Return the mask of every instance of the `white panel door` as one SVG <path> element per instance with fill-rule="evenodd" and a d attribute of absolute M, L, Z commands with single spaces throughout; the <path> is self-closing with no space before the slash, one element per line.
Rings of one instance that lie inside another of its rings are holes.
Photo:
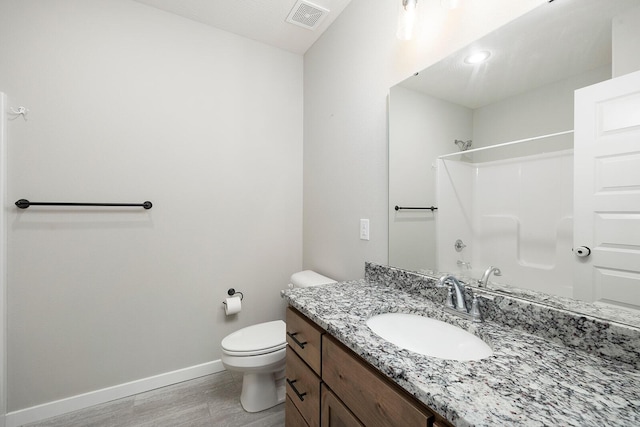
<path fill-rule="evenodd" d="M 640 71 L 578 90 L 575 95 L 574 208 L 574 296 L 579 299 L 625 307 L 640 310 Z M 591 250 L 588 256 L 579 257 L 577 249 L 583 246 Z"/>

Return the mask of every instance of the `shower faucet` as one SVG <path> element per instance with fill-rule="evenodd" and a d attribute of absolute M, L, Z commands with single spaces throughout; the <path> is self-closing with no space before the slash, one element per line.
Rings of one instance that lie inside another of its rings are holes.
<path fill-rule="evenodd" d="M 489 278 L 492 273 L 496 276 L 501 276 L 501 271 L 498 267 L 491 266 L 490 267 L 486 269 L 481 279 L 478 280 L 478 286 L 481 287 L 487 287 Z"/>
<path fill-rule="evenodd" d="M 461 151 L 465 151 L 469 149 L 472 145 L 472 140 L 462 141 L 464 140 L 456 140 L 458 139 L 454 140 L 455 145 L 457 145 Z"/>

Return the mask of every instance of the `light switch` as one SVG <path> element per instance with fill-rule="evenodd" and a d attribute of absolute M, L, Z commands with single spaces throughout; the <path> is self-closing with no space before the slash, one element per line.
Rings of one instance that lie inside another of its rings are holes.
<path fill-rule="evenodd" d="M 363 240 L 370 240 L 369 235 L 370 235 L 369 228 L 369 219 L 360 219 L 360 239 Z"/>

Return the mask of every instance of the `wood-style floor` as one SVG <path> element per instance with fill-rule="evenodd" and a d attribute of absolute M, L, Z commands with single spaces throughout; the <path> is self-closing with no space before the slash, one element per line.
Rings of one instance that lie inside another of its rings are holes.
<path fill-rule="evenodd" d="M 29 427 L 181 427 L 237 427 L 241 426 L 256 427 L 284 427 L 284 404 L 258 413 L 248 413 L 243 410 L 239 400 L 242 383 L 242 374 L 233 372 L 224 371 L 215 374 L 155 390 L 30 424 Z"/>

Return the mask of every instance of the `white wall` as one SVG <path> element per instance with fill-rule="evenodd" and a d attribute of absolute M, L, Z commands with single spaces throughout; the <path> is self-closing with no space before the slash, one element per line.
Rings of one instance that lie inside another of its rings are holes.
<path fill-rule="evenodd" d="M 0 17 L 0 86 L 9 96 L 9 104 L 29 107 L 28 121 L 12 120 L 9 130 L 9 204 L 20 198 L 41 201 L 153 202 L 153 209 L 77 209 L 33 207 L 19 212 L 13 205 L 9 211 L 8 378 L 9 411 L 15 410 L 146 377 L 219 359 L 221 338 L 241 326 L 282 317 L 285 309 L 278 291 L 286 286 L 290 274 L 302 268 L 302 57 L 186 20 L 129 0 L 34 0 L 26 2 L 2 2 Z M 230 286 L 244 292 L 244 310 L 234 318 L 225 319 L 221 304 Z"/>
<path fill-rule="evenodd" d="M 387 131 L 387 109 L 386 100 L 390 87 L 490 31 L 541 4 L 545 0 L 493 0 L 487 1 L 471 0 L 462 2 L 462 7 L 448 14 L 439 6 L 440 2 L 420 2 L 419 6 L 427 9 L 420 24 L 423 30 L 419 38 L 412 42 L 401 42 L 395 38 L 398 0 L 371 1 L 352 0 L 349 6 L 304 56 L 304 124 L 305 130 L 304 165 L 304 267 L 317 270 L 336 279 L 350 279 L 362 277 L 366 261 L 386 263 L 388 250 Z M 360 218 L 370 218 L 371 241 L 359 241 L 358 226 Z"/>
<path fill-rule="evenodd" d="M 389 147 L 389 265 L 410 270 L 435 269 L 437 260 L 436 228 L 439 212 L 406 210 L 395 211 L 394 206 L 427 207 L 436 205 L 436 157 L 458 150 L 454 143 L 456 139 L 467 140 L 472 138 L 473 128 L 473 113 L 470 109 L 445 101 L 396 85 L 390 89 L 389 104 L 389 140 L 394 142 Z"/>
<path fill-rule="evenodd" d="M 7 131 L 7 115 L 6 94 L 0 91 L 0 427 L 5 427 L 5 419 L 7 398 L 6 381 L 7 363 L 6 342 L 7 320 L 6 316 L 7 278 L 7 258 L 6 243 L 7 239 L 6 220 L 7 216 L 6 207 L 6 192 L 7 164 L 6 160 L 7 153 L 6 149 Z"/>
<path fill-rule="evenodd" d="M 528 91 L 474 110 L 473 137 L 473 148 L 479 148 L 522 139 L 565 131 L 573 129 L 574 105 L 574 90 L 579 89 L 611 78 L 611 65 L 599 68 Z"/>
<path fill-rule="evenodd" d="M 640 6 L 620 16 L 616 17 L 613 21 L 612 25 L 613 65 L 613 78 L 636 71 L 640 69 L 640 55 L 637 54 L 640 50 Z"/>

